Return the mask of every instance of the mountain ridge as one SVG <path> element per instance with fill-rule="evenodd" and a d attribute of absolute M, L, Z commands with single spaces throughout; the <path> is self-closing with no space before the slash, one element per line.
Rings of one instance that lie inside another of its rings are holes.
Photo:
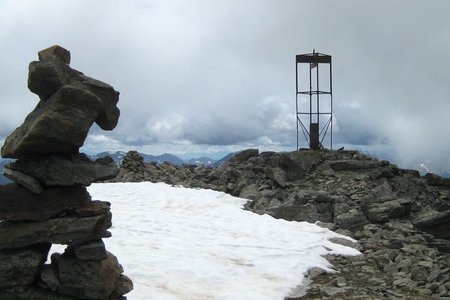
<path fill-rule="evenodd" d="M 214 165 L 219 165 L 229 159 L 234 153 L 227 154 L 222 159 L 216 160 L 206 156 L 187 158 L 189 159 L 182 159 L 174 154 L 168 153 L 164 153 L 160 155 L 154 155 L 138 152 L 143 158 L 145 163 L 149 163 L 153 162 L 159 164 L 167 162 L 177 165 L 189 164 L 196 165 L 207 165 L 205 166 Z M 116 163 L 116 164 L 120 165 L 127 152 L 122 151 L 110 152 L 107 151 L 88 156 L 93 160 L 107 156 L 110 156 Z"/>
<path fill-rule="evenodd" d="M 230 158 L 234 153 L 231 153 L 218 160 L 213 159 L 209 157 L 204 156 L 198 157 L 194 157 L 184 160 L 179 157 L 175 155 L 170 153 L 166 153 L 159 155 L 152 155 L 144 153 L 139 153 L 143 158 L 145 163 L 152 163 L 161 164 L 165 162 L 168 162 L 178 166 L 185 164 L 193 165 L 212 166 L 217 166 L 221 164 Z M 110 151 L 105 151 L 95 154 L 87 155 L 91 160 L 95 160 L 106 156 L 110 156 L 119 167 L 127 152 L 123 151 L 118 151 L 114 152 Z M 3 171 L 4 165 L 8 163 L 13 161 L 12 159 L 2 158 L 0 156 L 0 185 L 4 185 L 12 182 L 10 179 L 3 175 Z"/>

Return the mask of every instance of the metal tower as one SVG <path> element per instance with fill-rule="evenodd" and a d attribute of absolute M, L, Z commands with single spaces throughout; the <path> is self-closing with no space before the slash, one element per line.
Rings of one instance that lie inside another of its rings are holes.
<path fill-rule="evenodd" d="M 330 55 L 319 53 L 314 51 L 311 53 L 296 55 L 296 108 L 297 130 L 297 151 L 299 148 L 299 129 L 301 129 L 310 149 L 316 150 L 324 148 L 324 140 L 328 132 L 330 132 L 329 148 L 333 150 L 333 138 L 332 134 L 333 124 L 333 107 L 332 84 L 332 60 Z M 319 73 L 320 66 L 325 65 L 324 75 Z"/>

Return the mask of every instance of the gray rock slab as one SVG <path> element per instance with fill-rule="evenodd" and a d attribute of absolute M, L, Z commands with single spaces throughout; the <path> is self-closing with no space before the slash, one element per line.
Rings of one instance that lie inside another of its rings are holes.
<path fill-rule="evenodd" d="M 0 220 L 15 221 L 44 221 L 68 211 L 72 211 L 77 208 L 80 209 L 85 207 L 91 202 L 91 198 L 85 187 L 80 186 L 64 187 L 57 187 L 44 190 L 41 194 L 35 194 L 24 188 L 16 184 L 9 184 L 7 185 L 0 185 Z"/>
<path fill-rule="evenodd" d="M 14 170 L 8 168 L 4 168 L 4 175 L 16 183 L 34 193 L 39 194 L 43 192 L 43 189 L 39 181 L 33 177 L 22 173 L 22 172 Z"/>
<path fill-rule="evenodd" d="M 88 186 L 93 182 L 111 179 L 117 176 L 119 170 L 116 165 L 112 162 L 105 164 L 91 161 L 85 154 L 78 154 L 67 157 L 63 156 L 54 156 L 34 158 L 24 159 L 18 160 L 7 165 L 5 165 L 5 169 L 17 171 L 36 179 L 41 183 L 48 186 L 62 186 L 83 185 Z"/>
<path fill-rule="evenodd" d="M 276 168 L 266 168 L 266 175 L 275 182 L 278 186 L 283 187 L 287 186 L 286 185 L 287 177 L 286 172 L 282 169 L 278 167 L 274 167 Z"/>
<path fill-rule="evenodd" d="M 339 228 L 346 229 L 354 229 L 361 228 L 368 223 L 369 223 L 367 219 L 361 210 L 357 209 L 352 209 L 347 212 L 337 215 L 335 215 L 334 222 L 335 224 L 339 226 Z"/>
<path fill-rule="evenodd" d="M 277 153 L 271 157 L 268 162 L 268 165 L 275 168 L 278 167 L 286 172 L 286 181 L 293 181 L 298 180 L 302 178 L 308 174 L 315 166 L 321 162 L 320 154 L 319 155 L 313 151 L 311 152 L 300 152 L 285 152 Z"/>
<path fill-rule="evenodd" d="M 51 244 L 40 244 L 24 248 L 8 250 L 0 250 L 0 290 L 3 289 L 31 285 L 39 276 L 41 266 L 46 260 Z"/>
<path fill-rule="evenodd" d="M 298 206 L 294 203 L 292 206 L 290 205 L 278 207 L 276 208 L 268 209 L 269 214 L 276 218 L 284 219 L 290 221 L 304 221 L 313 223 L 320 220 L 320 215 L 316 206 L 312 204 L 308 203 L 304 205 Z"/>
<path fill-rule="evenodd" d="M 422 230 L 430 233 L 437 238 L 450 240 L 450 210 L 440 212 L 429 212 L 421 216 L 415 221 L 414 225 Z"/>
<path fill-rule="evenodd" d="M 358 160 L 350 159 L 348 160 L 340 160 L 331 162 L 331 168 L 336 171 L 351 171 L 366 170 L 380 167 L 384 165 L 383 162 L 382 162 L 375 160 Z"/>
<path fill-rule="evenodd" d="M 68 216 L 68 217 L 50 219 L 42 222 L 22 222 L 6 221 L 0 222 L 0 249 L 10 249 L 23 247 L 34 244 L 41 243 L 64 244 L 74 244 L 109 236 L 110 235 L 106 230 L 111 227 L 111 212 L 106 214 L 89 217 Z"/>
<path fill-rule="evenodd" d="M 247 186 L 242 189 L 239 195 L 240 198 L 249 199 L 253 200 L 258 198 L 259 196 L 259 192 L 258 192 L 256 184 L 252 184 Z"/>
<path fill-rule="evenodd" d="M 400 198 L 379 203 L 363 203 L 362 208 L 364 213 L 369 220 L 376 223 L 389 221 L 389 219 L 394 218 L 398 218 L 403 217 L 409 215 L 411 208 L 412 200 L 407 198 Z"/>

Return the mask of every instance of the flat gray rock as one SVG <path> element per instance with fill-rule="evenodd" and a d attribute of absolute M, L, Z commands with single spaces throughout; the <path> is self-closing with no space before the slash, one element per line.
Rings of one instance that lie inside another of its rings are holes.
<path fill-rule="evenodd" d="M 422 230 L 430 233 L 434 236 L 440 239 L 445 239 L 450 240 L 450 210 L 440 212 L 430 212 L 419 217 L 417 219 L 414 225 Z"/>
<path fill-rule="evenodd" d="M 44 190 L 41 194 L 35 194 L 24 188 L 15 184 L 10 184 L 6 185 L 0 185 L 0 220 L 15 221 L 44 221 L 57 216 L 65 212 L 83 208 L 91 202 L 91 198 L 85 187 L 79 186 L 53 188 Z"/>
<path fill-rule="evenodd" d="M 23 247 L 39 243 L 66 244 L 78 243 L 110 236 L 110 233 L 106 230 L 111 227 L 111 212 L 105 214 L 89 217 L 68 216 L 60 218 L 56 218 L 41 222 L 17 222 L 6 221 L 0 222 L 0 249 L 11 249 Z"/>
<path fill-rule="evenodd" d="M 367 218 L 371 221 L 375 223 L 380 223 L 389 221 L 389 219 L 394 218 L 399 218 L 404 217 L 409 215 L 411 208 L 412 200 L 408 198 L 400 198 L 379 203 L 375 203 L 365 202 L 362 203 L 362 208 Z"/>
<path fill-rule="evenodd" d="M 331 168 L 335 171 L 349 171 L 366 170 L 380 167 L 384 165 L 383 162 L 382 162 L 375 160 L 359 160 L 350 159 L 346 160 L 340 160 L 332 162 L 331 163 Z"/>
<path fill-rule="evenodd" d="M 19 171 L 16 171 L 8 168 L 4 168 L 4 173 L 3 173 L 5 176 L 21 186 L 36 194 L 39 194 L 43 192 L 43 189 L 41 185 L 38 180 Z"/>
<path fill-rule="evenodd" d="M 4 166 L 7 169 L 17 171 L 36 179 L 42 184 L 49 186 L 62 186 L 83 185 L 88 186 L 93 182 L 105 180 L 113 178 L 119 173 L 117 166 L 112 162 L 106 164 L 94 162 L 88 159 L 86 155 L 82 154 L 78 154 L 67 157 L 59 156 L 52 156 L 41 158 L 23 160 L 19 160 Z"/>

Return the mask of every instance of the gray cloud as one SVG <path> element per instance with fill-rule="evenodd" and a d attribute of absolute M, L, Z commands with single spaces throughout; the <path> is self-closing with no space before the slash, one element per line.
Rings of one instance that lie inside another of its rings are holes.
<path fill-rule="evenodd" d="M 450 2 L 443 0 L 433 1 L 433 5 L 420 0 L 374 1 L 365 0 L 317 1 L 282 0 L 242 1 L 171 0 L 109 1 L 68 0 L 63 3 L 52 0 L 22 2 L 6 0 L 0 3 L 0 68 L 4 71 L 0 74 L 1 138 L 20 124 L 25 116 L 36 104 L 38 98 L 26 90 L 26 75 L 28 62 L 35 59 L 37 51 L 57 42 L 72 52 L 72 66 L 95 78 L 108 82 L 121 92 L 120 108 L 122 112 L 118 127 L 112 132 L 102 132 L 97 128 L 93 128 L 85 147 L 93 149 L 102 148 L 102 142 L 109 147 L 149 147 L 157 144 L 168 153 L 173 148 L 191 150 L 254 146 L 291 150 L 295 148 L 295 55 L 315 49 L 333 56 L 334 96 L 336 106 L 335 127 L 335 145 L 385 145 L 397 150 L 400 157 L 416 158 L 436 149 L 450 149 L 450 141 L 445 137 L 450 127 L 449 85 L 450 43 L 448 36 Z"/>

